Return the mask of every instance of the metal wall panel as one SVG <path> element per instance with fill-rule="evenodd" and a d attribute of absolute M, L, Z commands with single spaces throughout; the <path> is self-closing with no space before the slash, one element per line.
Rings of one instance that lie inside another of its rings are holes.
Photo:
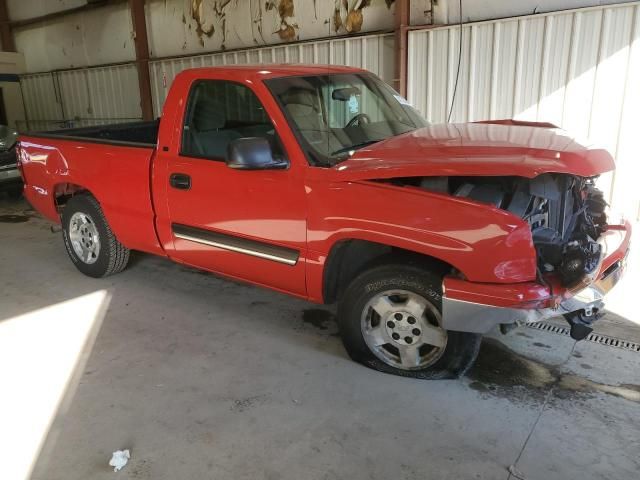
<path fill-rule="evenodd" d="M 35 129 L 40 130 L 43 126 L 49 124 L 42 121 L 55 122 L 61 122 L 63 118 L 62 110 L 60 100 L 53 73 L 41 73 L 43 74 L 24 75 L 20 77 L 21 88 L 24 101 L 26 118 L 34 120 L 38 122 L 37 126 L 33 126 L 29 123 L 21 124 L 17 125 L 18 130 L 30 130 Z"/>
<path fill-rule="evenodd" d="M 68 13 L 40 22 L 24 25 L 14 25 L 12 29 L 17 50 L 25 53 L 26 71 L 30 73 L 65 69 L 88 68 L 92 66 L 130 62 L 135 59 L 135 50 L 132 35 L 131 15 L 127 2 L 105 2 L 98 8 Z M 29 16 L 36 15 L 38 11 L 53 11 L 63 6 L 59 0 L 21 1 L 22 5 L 31 4 Z M 10 8 L 10 19 L 15 20 L 13 12 Z"/>
<path fill-rule="evenodd" d="M 111 123 L 118 123 L 141 120 L 142 116 L 136 66 L 131 64 L 72 70 L 22 76 L 21 81 L 28 123 L 23 129 L 37 130 L 61 128 L 73 126 L 90 126 Z"/>
<path fill-rule="evenodd" d="M 487 119 L 510 118 L 553 122 L 579 137 L 585 137 L 610 151 L 617 158 L 616 175 L 604 175 L 600 182 L 615 208 L 632 217 L 637 217 L 640 209 L 640 189 L 635 184 L 639 170 L 637 166 L 640 141 L 634 117 L 640 109 L 640 1 L 612 6 L 598 7 L 468 24 L 462 27 L 462 50 L 460 74 L 451 117 L 451 122 L 463 122 Z M 408 100 L 432 122 L 447 122 L 456 80 L 460 34 L 459 26 L 426 29 L 409 32 Z"/>
<path fill-rule="evenodd" d="M 115 120 L 132 120 L 142 118 L 136 65 L 131 64 L 59 72 L 58 75 L 62 96 L 65 102 L 65 113 L 67 117 L 72 118 Z"/>
<path fill-rule="evenodd" d="M 200 55 L 215 51 L 246 49 L 275 45 L 283 45 L 293 41 L 312 41 L 328 37 L 389 31 L 393 29 L 395 2 L 384 0 L 362 1 L 322 0 L 237 0 L 233 1 L 151 0 L 146 2 L 147 25 L 150 49 L 155 58 Z"/>
<path fill-rule="evenodd" d="M 278 46 L 251 49 L 154 61 L 150 62 L 152 90 L 155 115 L 159 115 L 169 88 L 175 76 L 184 69 L 198 67 L 237 64 L 307 63 L 316 64 L 331 64 L 355 66 L 365 68 L 375 73 L 388 83 L 392 82 L 394 74 L 394 36 L 390 34 L 378 34 L 349 38 L 344 38 L 304 43 L 295 43 Z"/>

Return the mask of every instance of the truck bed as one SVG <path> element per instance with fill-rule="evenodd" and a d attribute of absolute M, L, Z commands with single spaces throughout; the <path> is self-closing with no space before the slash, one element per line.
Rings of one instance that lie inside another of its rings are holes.
<path fill-rule="evenodd" d="M 19 135 L 19 149 L 25 188 L 25 195 L 29 202 L 45 216 L 58 224 L 61 220 L 56 198 L 80 189 L 88 192 L 98 200 L 111 228 L 121 242 L 130 248 L 143 251 L 162 254 L 155 231 L 154 220 L 155 216 L 151 199 L 150 176 L 155 148 L 155 140 L 157 122 L 73 129 L 65 131 L 25 134 Z"/>
<path fill-rule="evenodd" d="M 24 134 L 28 136 L 61 139 L 77 140 L 88 142 L 110 144 L 124 145 L 136 147 L 154 147 L 157 142 L 159 124 L 159 120 L 155 120 L 150 122 L 136 122 L 106 125 L 49 131 L 39 132 L 31 132 Z"/>

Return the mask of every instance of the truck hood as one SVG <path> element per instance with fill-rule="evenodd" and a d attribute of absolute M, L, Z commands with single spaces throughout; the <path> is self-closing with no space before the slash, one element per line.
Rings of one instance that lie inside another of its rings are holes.
<path fill-rule="evenodd" d="M 519 126 L 501 124 L 470 123 L 466 124 L 436 124 L 387 139 L 356 151 L 352 157 L 333 167 L 338 178 L 342 180 L 366 180 L 420 176 L 518 176 L 531 178 L 544 173 L 563 173 L 586 177 L 591 177 L 614 169 L 614 160 L 606 150 L 580 143 L 566 132 L 557 128 L 542 128 L 538 126 Z"/>

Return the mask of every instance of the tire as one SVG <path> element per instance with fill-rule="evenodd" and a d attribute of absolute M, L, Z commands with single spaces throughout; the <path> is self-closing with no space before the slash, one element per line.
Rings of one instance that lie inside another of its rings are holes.
<path fill-rule="evenodd" d="M 444 330 L 441 326 L 442 296 L 441 277 L 425 269 L 403 264 L 386 264 L 366 271 L 353 280 L 340 300 L 338 307 L 338 319 L 341 335 L 345 348 L 352 359 L 372 369 L 391 374 L 422 379 L 452 379 L 463 375 L 473 364 L 478 354 L 482 338 L 479 334 Z"/>
<path fill-rule="evenodd" d="M 129 260 L 130 250 L 119 242 L 110 228 L 98 202 L 95 198 L 87 194 L 80 194 L 73 197 L 67 202 L 62 215 L 62 226 L 64 243 L 68 254 L 75 266 L 85 275 L 96 278 L 106 277 L 124 270 Z"/>

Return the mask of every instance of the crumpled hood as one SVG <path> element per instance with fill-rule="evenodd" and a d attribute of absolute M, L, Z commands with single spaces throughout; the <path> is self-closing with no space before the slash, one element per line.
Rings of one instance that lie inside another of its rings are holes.
<path fill-rule="evenodd" d="M 468 123 L 464 124 L 436 124 L 385 140 L 360 149 L 349 159 L 333 167 L 340 180 L 360 180 L 420 176 L 519 176 L 532 178 L 543 173 L 565 173 L 585 177 L 595 176 L 614 169 L 614 160 L 607 151 L 580 143 L 562 129 L 498 124 Z"/>

